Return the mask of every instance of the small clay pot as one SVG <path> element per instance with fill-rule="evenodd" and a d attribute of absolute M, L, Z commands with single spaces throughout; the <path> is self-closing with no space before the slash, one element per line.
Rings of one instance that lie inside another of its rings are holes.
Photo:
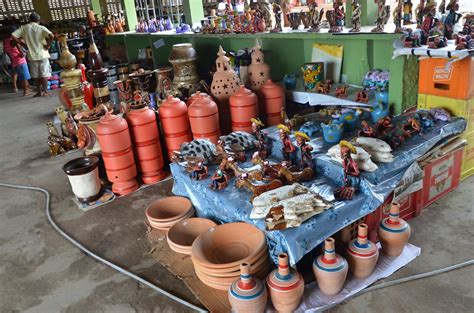
<path fill-rule="evenodd" d="M 378 228 L 378 237 L 381 244 L 381 249 L 383 253 L 389 256 L 399 256 L 402 252 L 405 245 L 407 243 L 410 236 L 411 230 L 409 225 L 406 221 L 399 217 L 400 204 L 395 202 L 391 204 L 389 216 L 381 221 Z"/>
<path fill-rule="evenodd" d="M 324 294 L 332 296 L 338 294 L 341 290 L 344 284 L 348 271 L 348 265 L 346 260 L 340 255 L 335 253 L 335 241 L 332 237 L 325 240 L 324 253 L 315 259 L 313 263 L 313 272 L 320 289 Z"/>
<path fill-rule="evenodd" d="M 160 222 L 167 222 L 179 219 L 189 213 L 192 209 L 192 205 L 191 201 L 187 198 L 178 196 L 172 196 L 159 199 L 151 203 L 147 208 L 145 213 L 148 219 Z"/>
<path fill-rule="evenodd" d="M 347 251 L 347 260 L 349 265 L 349 269 L 353 275 L 357 278 L 365 278 L 371 275 L 376 265 L 379 255 L 378 249 L 376 245 L 371 241 L 367 239 L 368 231 L 368 225 L 363 223 L 358 226 L 358 233 L 357 238 L 353 240 L 348 244 Z"/>
<path fill-rule="evenodd" d="M 196 217 L 183 220 L 177 223 L 171 227 L 167 235 L 168 242 L 172 242 L 174 246 L 180 248 L 184 250 L 189 250 L 189 254 L 191 252 L 191 248 L 194 241 L 198 236 L 206 231 L 210 228 L 216 226 L 216 223 L 211 220 L 203 218 Z"/>
<path fill-rule="evenodd" d="M 99 158 L 95 156 L 88 156 L 74 159 L 66 163 L 62 168 L 67 175 L 71 185 L 73 192 L 78 200 L 83 203 L 86 203 L 94 201 L 100 198 L 102 194 L 102 188 L 98 173 L 98 168 Z"/>
<path fill-rule="evenodd" d="M 264 312 L 267 301 L 267 291 L 265 285 L 262 281 L 250 275 L 250 264 L 244 262 L 240 266 L 240 278 L 233 282 L 228 291 L 228 296 L 233 312 L 240 313 L 253 312 L 257 313 Z"/>

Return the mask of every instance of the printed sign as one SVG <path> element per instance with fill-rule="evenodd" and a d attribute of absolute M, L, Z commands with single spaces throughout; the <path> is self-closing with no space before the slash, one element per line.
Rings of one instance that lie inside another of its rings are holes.
<path fill-rule="evenodd" d="M 442 65 L 444 66 L 437 66 L 434 68 L 433 81 L 448 81 L 450 80 L 452 75 L 453 67 L 452 65 L 446 66 Z"/>

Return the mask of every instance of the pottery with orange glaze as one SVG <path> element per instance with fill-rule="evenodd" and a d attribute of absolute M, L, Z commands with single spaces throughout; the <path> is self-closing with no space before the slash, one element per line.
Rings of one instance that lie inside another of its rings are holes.
<path fill-rule="evenodd" d="M 258 97 L 260 112 L 262 119 L 266 126 L 271 126 L 280 124 L 282 122 L 282 118 L 281 114 L 282 110 L 285 110 L 285 92 L 283 87 L 279 84 L 275 83 L 271 80 L 267 80 L 261 87 L 258 92 Z"/>
<path fill-rule="evenodd" d="M 241 85 L 239 89 L 230 97 L 230 105 L 232 124 L 232 132 L 243 131 L 247 132 L 252 133 L 252 127 L 251 118 L 259 117 L 259 112 L 258 99 L 255 93 Z"/>
<path fill-rule="evenodd" d="M 192 99 L 188 109 L 188 114 L 192 133 L 194 139 L 208 139 L 215 144 L 216 144 L 220 136 L 219 114 L 217 105 L 207 94 L 203 93 L 199 96 L 199 95 Z"/>

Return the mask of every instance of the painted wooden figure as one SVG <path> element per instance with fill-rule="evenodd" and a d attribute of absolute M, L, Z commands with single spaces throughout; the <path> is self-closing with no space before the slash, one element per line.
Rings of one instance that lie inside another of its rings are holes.
<path fill-rule="evenodd" d="M 280 134 L 280 138 L 282 142 L 283 146 L 282 148 L 283 158 L 286 161 L 292 163 L 293 155 L 296 149 L 294 145 L 292 143 L 290 137 L 289 139 L 290 129 L 287 125 L 280 124 L 276 127 L 279 129 Z"/>
<path fill-rule="evenodd" d="M 358 191 L 360 182 L 360 172 L 357 163 L 351 158 L 351 153 L 357 153 L 356 148 L 350 143 L 344 140 L 339 143 L 340 147 L 341 155 L 344 174 L 344 185 L 341 187 L 335 190 L 334 195 L 337 200 L 351 200 L 356 192 Z"/>
<path fill-rule="evenodd" d="M 267 156 L 268 151 L 267 150 L 268 147 L 267 142 L 267 134 L 261 129 L 265 126 L 259 118 L 251 118 L 252 127 L 252 131 L 254 134 L 257 140 L 256 139 L 255 146 L 257 147 L 259 155 L 264 160 Z"/>
<path fill-rule="evenodd" d="M 313 164 L 311 152 L 312 152 L 313 148 L 308 142 L 310 141 L 310 138 L 306 133 L 297 131 L 298 132 L 295 132 L 296 141 L 301 153 L 301 170 L 305 169 L 306 168 L 313 168 Z"/>

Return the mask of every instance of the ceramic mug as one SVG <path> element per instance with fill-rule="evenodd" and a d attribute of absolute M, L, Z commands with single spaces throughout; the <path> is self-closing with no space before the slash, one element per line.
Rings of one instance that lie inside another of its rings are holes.
<path fill-rule="evenodd" d="M 324 79 L 324 63 L 322 62 L 312 62 L 308 63 L 305 63 L 301 68 L 303 75 L 304 87 L 306 91 L 315 91 L 318 83 L 323 81 Z"/>

